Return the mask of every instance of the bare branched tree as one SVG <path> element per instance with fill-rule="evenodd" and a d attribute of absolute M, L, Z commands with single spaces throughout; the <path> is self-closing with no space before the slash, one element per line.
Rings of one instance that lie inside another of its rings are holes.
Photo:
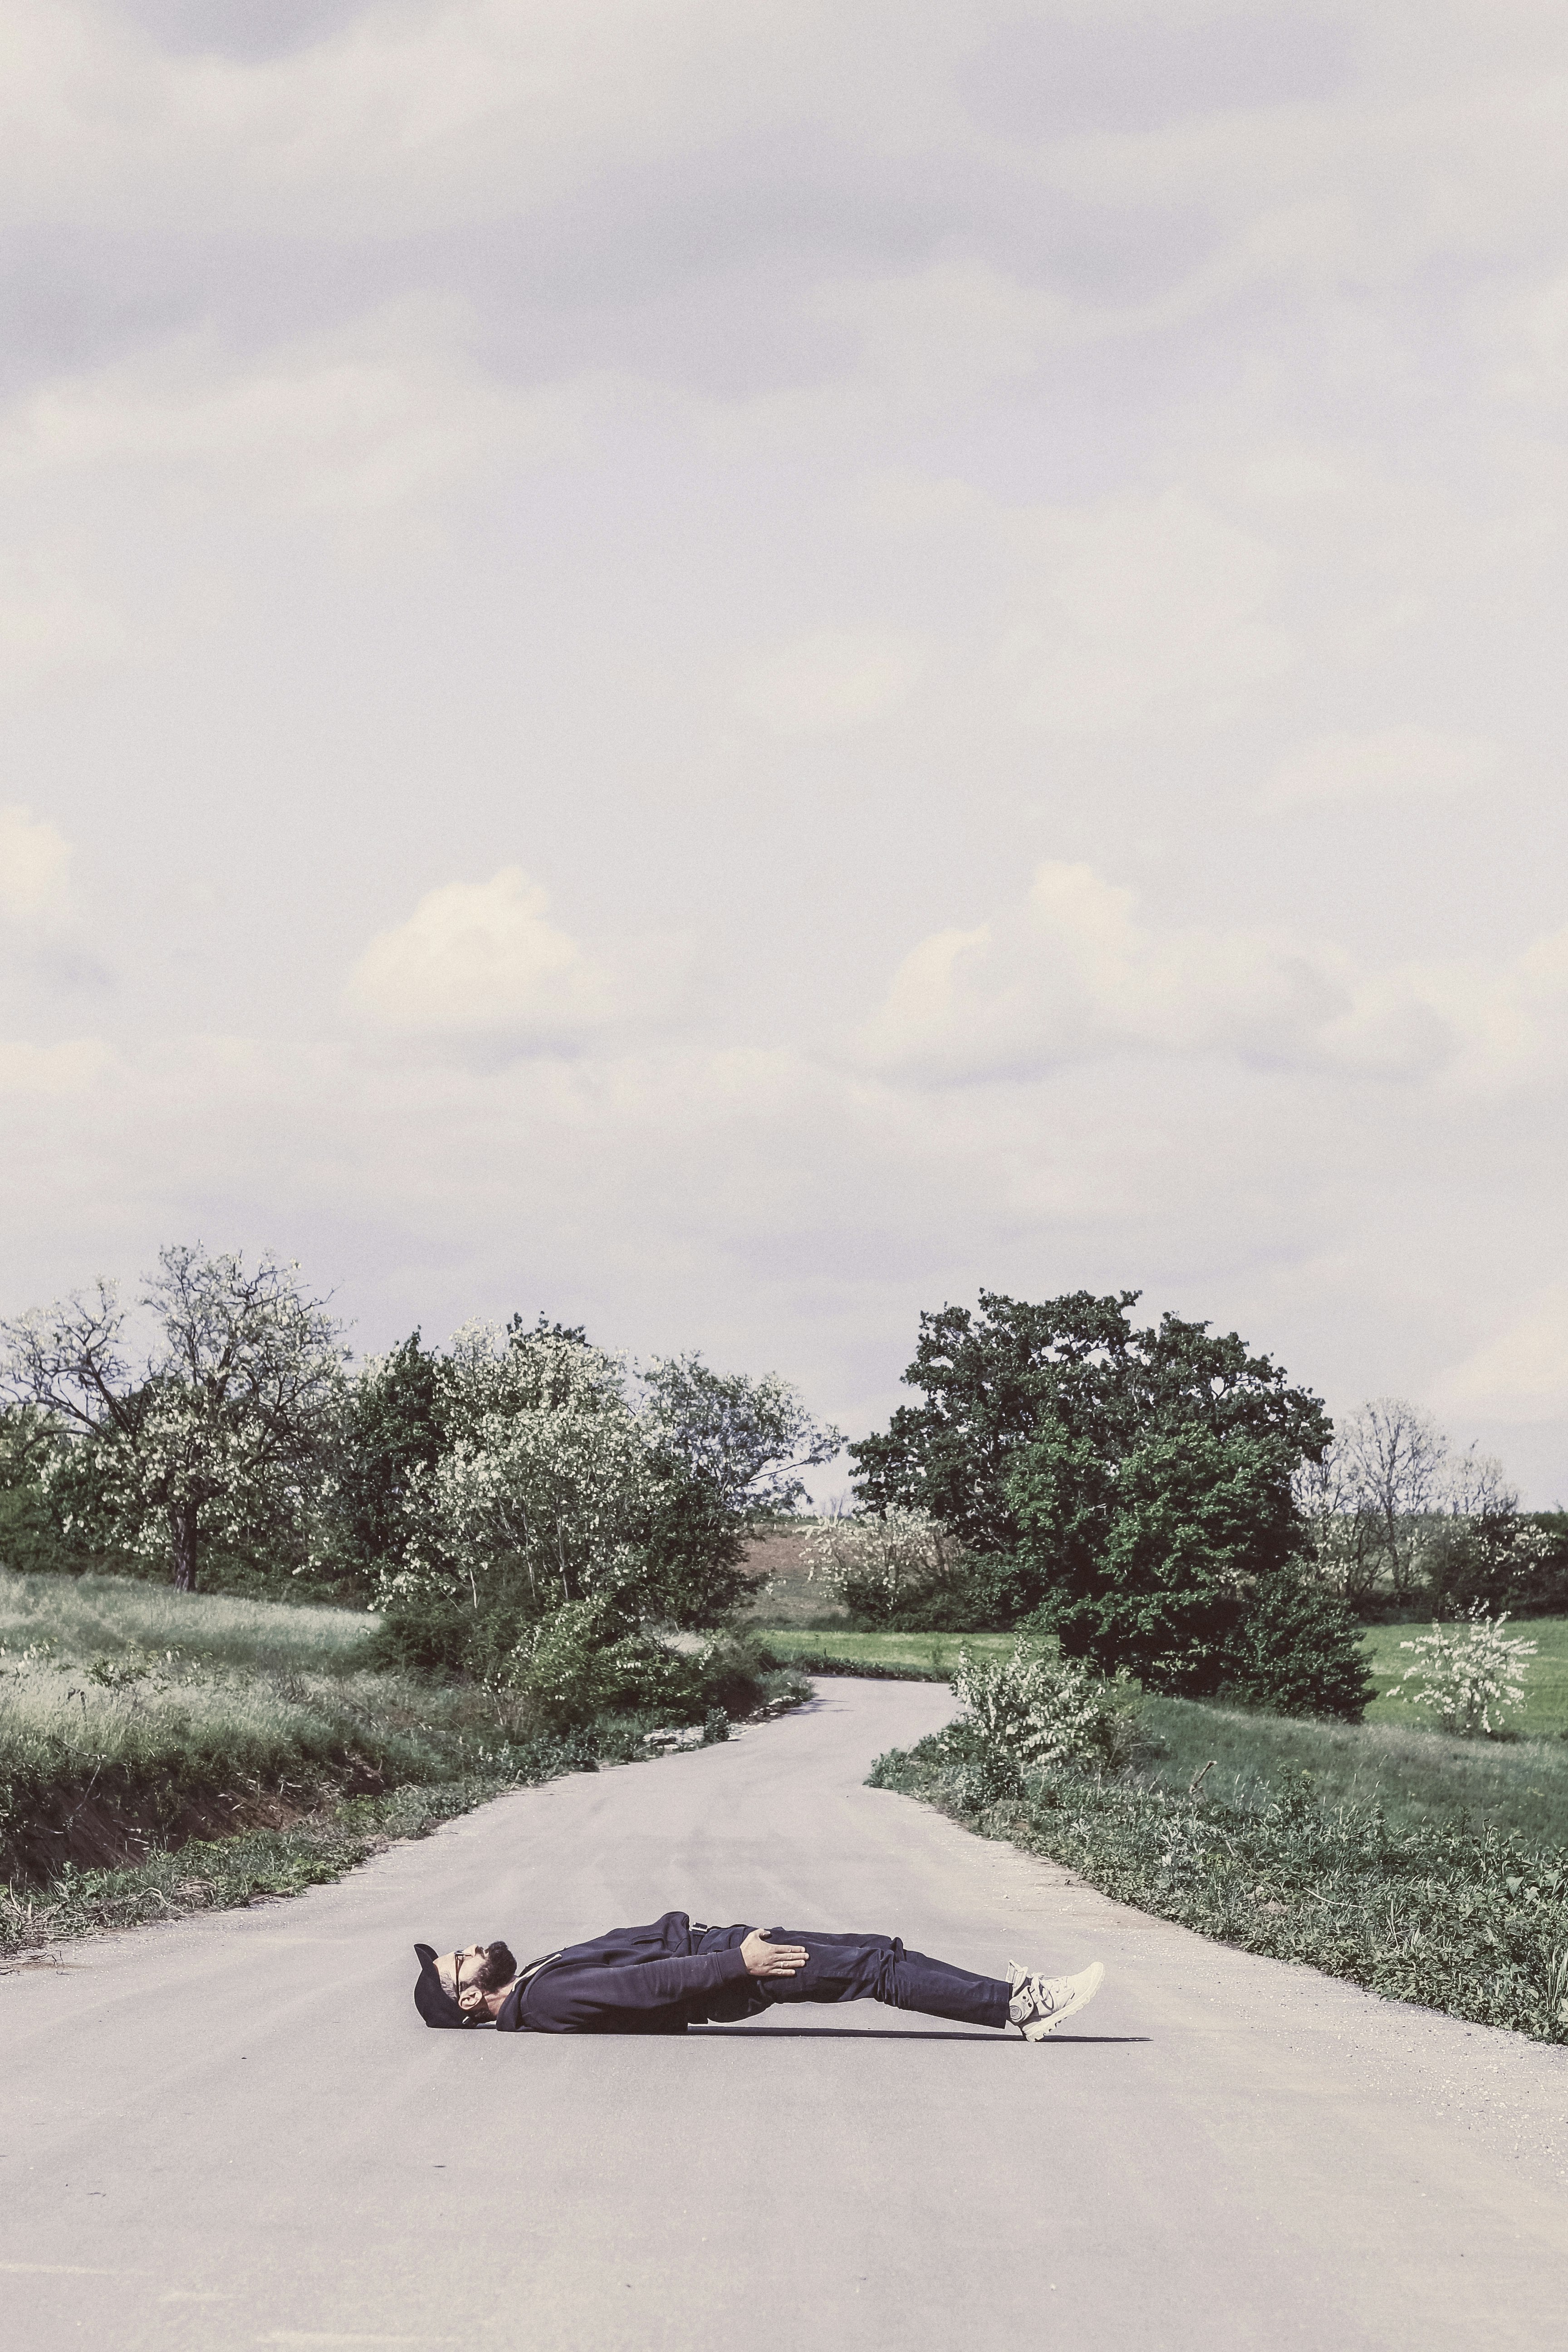
<path fill-rule="evenodd" d="M 1347 1480 L 1357 1512 L 1364 1515 L 1375 1538 L 1382 1576 L 1396 1602 L 1413 1601 L 1422 1584 L 1421 1556 L 1425 1519 L 1441 1505 L 1443 1475 L 1448 1455 L 1447 1439 L 1431 1415 L 1404 1399 L 1383 1397 L 1366 1402 L 1348 1425 L 1342 1439 Z"/>
<path fill-rule="evenodd" d="M 50 1415 L 67 1443 L 60 1459 L 132 1549 L 166 1552 L 176 1588 L 195 1590 L 204 1538 L 239 1540 L 300 1499 L 316 1441 L 341 1380 L 344 1357 L 337 1321 L 300 1286 L 297 1267 L 265 1255 L 253 1269 L 237 1255 L 210 1255 L 198 1245 L 165 1248 L 137 1304 L 153 1321 L 153 1343 L 134 1364 L 127 1351 L 128 1314 L 110 1282 L 0 1326 L 4 1390 Z"/>

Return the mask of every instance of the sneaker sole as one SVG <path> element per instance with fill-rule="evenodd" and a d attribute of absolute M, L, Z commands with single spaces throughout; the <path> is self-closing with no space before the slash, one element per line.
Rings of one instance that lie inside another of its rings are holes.
<path fill-rule="evenodd" d="M 1036 2042 L 1047 2038 L 1085 2008 L 1096 1997 L 1103 1983 L 1105 1971 L 1102 1964 L 1095 1963 L 1090 1973 L 1090 1981 L 1077 1993 L 1069 2002 L 1048 2018 L 1031 2021 L 1019 2028 L 1026 2041 Z"/>

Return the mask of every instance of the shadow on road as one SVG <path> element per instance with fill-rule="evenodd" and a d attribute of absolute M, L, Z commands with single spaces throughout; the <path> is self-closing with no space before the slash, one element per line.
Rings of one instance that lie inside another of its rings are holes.
<path fill-rule="evenodd" d="M 1011 2037 L 985 2031 L 976 2032 L 897 2029 L 704 2025 L 688 2027 L 688 2034 L 717 2038 L 773 2040 L 788 2038 L 845 2038 L 871 2039 L 890 2043 L 912 2042 L 963 2041 L 1000 2047 L 1015 2047 Z M 1059 2034 L 1049 2038 L 1055 2047 L 1074 2043 L 1107 2046 L 1149 2042 L 1151 2036 L 1092 2036 Z"/>

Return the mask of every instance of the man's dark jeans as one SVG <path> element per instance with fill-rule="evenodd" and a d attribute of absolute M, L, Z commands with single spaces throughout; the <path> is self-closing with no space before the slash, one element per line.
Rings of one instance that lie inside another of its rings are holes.
<path fill-rule="evenodd" d="M 875 1934 L 836 1934 L 776 1927 L 764 1931 L 773 1943 L 804 1945 L 810 1954 L 806 1965 L 794 1976 L 750 1979 L 744 2013 L 756 2014 L 762 2008 L 794 2002 L 833 2003 L 869 1998 L 898 2008 L 969 2024 L 1001 2029 L 1006 2025 L 1010 1990 L 1006 1982 L 976 1976 L 905 1948 L 900 1939 Z M 689 1945 L 693 1954 L 713 1951 L 744 1942 L 749 1927 L 698 1928 L 694 1926 Z"/>

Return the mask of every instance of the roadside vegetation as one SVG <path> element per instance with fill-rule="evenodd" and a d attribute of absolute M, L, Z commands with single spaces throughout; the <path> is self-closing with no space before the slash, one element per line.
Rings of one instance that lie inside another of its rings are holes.
<path fill-rule="evenodd" d="M 987 1832 L 1037 1842 L 1118 1893 L 1217 1933 L 1471 2013 L 1553 2033 L 1568 1713 L 1568 1516 L 1522 1513 L 1500 1470 L 1398 1400 L 1376 1399 L 1336 1430 L 1320 1400 L 1239 1338 L 1173 1315 L 1140 1327 L 1135 1292 L 1025 1302 L 997 1294 L 921 1316 L 905 1406 L 851 1447 L 853 1505 L 807 1519 L 805 1476 L 843 1444 L 780 1379 L 718 1371 L 696 1353 L 636 1363 L 547 1318 L 467 1326 L 438 1349 L 419 1334 L 355 1366 L 331 1310 L 288 1265 L 171 1247 L 130 1302 L 107 1282 L 0 1328 L 0 1937 L 281 1891 L 505 1786 L 703 1738 L 801 1692 L 804 1671 L 957 1679 L 962 1725 L 881 1773 Z"/>
<path fill-rule="evenodd" d="M 1568 2042 L 1568 1747 L 1560 1739 L 1494 1745 L 1388 1727 L 1287 1721 L 1190 1701 L 1144 1698 L 1127 1684 L 1095 1680 L 1073 1662 L 1021 1643 L 1010 1660 L 966 1658 L 954 1680 L 961 1711 L 948 1730 L 878 1760 L 871 1784 L 921 1798 L 977 1832 L 1063 1863 L 1110 1896 L 1247 1950 L 1311 1965 L 1384 1994 L 1551 2042 Z"/>
<path fill-rule="evenodd" d="M 1016 1636 L 1008 1633 L 932 1634 L 864 1630 L 820 1622 L 804 1629 L 799 1624 L 775 1623 L 764 1607 L 750 1622 L 768 1653 L 806 1673 L 950 1682 L 965 1650 L 983 1659 L 1011 1655 Z M 1521 1703 L 1510 1711 L 1505 1727 L 1510 1738 L 1568 1740 L 1568 1618 L 1522 1620 L 1521 1629 L 1536 1645 L 1536 1654 L 1523 1664 Z M 1430 1742 L 1422 1719 L 1404 1695 L 1412 1654 L 1403 1647 L 1430 1634 L 1431 1620 L 1383 1623 L 1363 1630 L 1360 1644 L 1373 1692 L 1361 1720 Z M 1478 1758 L 1511 1752 L 1507 1743 L 1488 1741 L 1467 1749 Z M 1264 1726 L 1272 1718 L 1256 1711 L 1232 1710 L 1225 1719 Z"/>
<path fill-rule="evenodd" d="M 753 1643 L 722 1638 L 673 1654 L 655 1706 L 583 1709 L 570 1720 L 530 1693 L 447 1674 L 426 1675 L 377 1664 L 384 1629 L 363 1612 L 301 1608 L 154 1589 L 127 1579 L 0 1575 L 0 1952 L 55 1936 L 295 1890 L 334 1874 L 394 1837 L 416 1834 L 501 1790 L 572 1771 L 653 1758 L 676 1742 L 728 1738 L 731 1724 L 805 1695 L 799 1675 L 763 1664 Z"/>

